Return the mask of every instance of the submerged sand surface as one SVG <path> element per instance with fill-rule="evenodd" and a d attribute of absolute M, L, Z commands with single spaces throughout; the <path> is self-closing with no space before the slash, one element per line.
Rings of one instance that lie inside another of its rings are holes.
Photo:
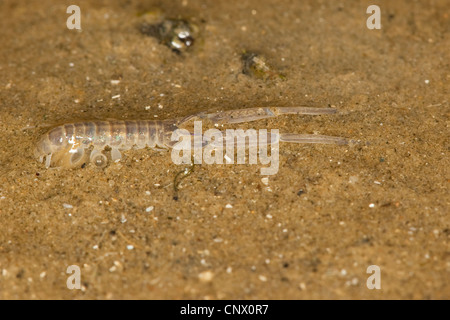
<path fill-rule="evenodd" d="M 0 1 L 0 201 L 0 299 L 48 298 L 245 299 L 363 298 L 367 299 L 406 298 L 411 299 L 450 298 L 449 139 L 450 37 L 450 3 L 446 1 L 378 1 L 382 14 L 382 30 L 366 29 L 368 1 L 280 1 L 258 0 L 237 1 L 191 0 L 167 1 L 76 1 L 82 12 L 82 32 L 66 29 L 68 1 L 5 1 Z M 301 106 L 338 108 L 340 114 L 321 116 L 286 116 L 239 125 L 243 128 L 276 128 L 284 132 L 321 134 L 345 137 L 359 142 L 348 146 L 292 144 L 280 144 L 280 172 L 263 180 L 260 171 L 262 165 L 200 165 L 179 185 L 178 200 L 174 200 L 173 180 L 184 167 L 173 164 L 170 153 L 146 149 L 126 151 L 123 160 L 100 170 L 89 164 L 79 169 L 47 168 L 33 157 L 33 148 L 48 126 L 84 119 L 171 119 L 203 111 L 210 112 L 240 108 Z M 188 19 L 199 26 L 200 36 L 189 51 L 178 55 L 154 38 L 141 34 L 138 27 L 144 12 Z M 246 50 L 261 53 L 285 78 L 262 80 L 242 74 L 241 54 Z M 72 265 L 80 266 L 82 290 L 68 290 L 66 269 Z M 370 264 L 381 268 L 381 290 L 369 290 L 366 285 Z"/>

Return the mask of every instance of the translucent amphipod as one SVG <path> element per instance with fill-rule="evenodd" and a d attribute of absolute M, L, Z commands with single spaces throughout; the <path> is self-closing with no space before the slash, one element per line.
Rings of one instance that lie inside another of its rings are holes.
<path fill-rule="evenodd" d="M 37 144 L 35 154 L 41 163 L 45 161 L 46 167 L 57 166 L 75 167 L 84 164 L 88 160 L 96 166 L 101 168 L 107 166 L 109 158 L 113 161 L 119 161 L 122 157 L 121 152 L 134 148 L 140 149 L 148 147 L 155 149 L 170 149 L 174 144 L 171 138 L 173 132 L 191 121 L 205 120 L 220 124 L 231 124 L 247 122 L 289 114 L 321 115 L 337 113 L 335 109 L 329 108 L 283 107 L 274 107 L 272 108 L 258 108 L 240 109 L 209 114 L 201 113 L 183 118 L 162 121 L 152 120 L 134 120 L 88 121 L 63 124 L 52 129 L 43 135 Z M 348 143 L 345 138 L 321 135 L 307 134 L 279 133 L 279 141 L 295 143 L 318 143 L 344 145 Z"/>

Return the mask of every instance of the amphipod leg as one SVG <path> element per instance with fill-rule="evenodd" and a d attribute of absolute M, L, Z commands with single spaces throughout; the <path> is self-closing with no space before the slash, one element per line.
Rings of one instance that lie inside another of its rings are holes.
<path fill-rule="evenodd" d="M 50 167 L 52 154 L 48 154 L 46 157 L 46 163 L 45 161 L 46 168 L 49 168 Z M 43 159 L 41 156 L 41 161 L 42 163 Z"/>
<path fill-rule="evenodd" d="M 113 162 L 115 162 L 121 159 L 122 157 L 121 153 L 118 149 L 114 148 L 112 148 L 111 151 L 111 158 Z"/>
<path fill-rule="evenodd" d="M 93 163 L 96 167 L 101 168 L 107 167 L 106 166 L 108 162 L 107 158 L 101 151 L 97 150 L 93 150 L 91 153 L 90 158 L 91 163 Z"/>
<path fill-rule="evenodd" d="M 206 118 L 213 122 L 233 124 L 253 121 L 280 116 L 281 115 L 294 114 L 301 115 L 299 114 L 311 115 L 335 114 L 337 109 L 327 108 L 294 107 L 266 107 L 264 108 L 256 108 L 240 109 L 215 113 L 209 114 L 201 113 L 197 115 L 198 119 Z M 186 120 L 192 120 L 189 116 Z"/>
<path fill-rule="evenodd" d="M 80 164 L 84 159 L 85 152 L 84 148 L 77 148 L 79 149 L 71 150 L 70 151 L 71 154 L 70 159 L 70 166 L 76 166 Z"/>

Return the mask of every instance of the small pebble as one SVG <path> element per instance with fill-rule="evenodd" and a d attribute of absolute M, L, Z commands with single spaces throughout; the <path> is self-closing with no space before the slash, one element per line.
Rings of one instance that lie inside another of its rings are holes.
<path fill-rule="evenodd" d="M 199 274 L 198 277 L 201 282 L 211 282 L 213 280 L 214 276 L 213 272 L 209 271 L 204 271 Z"/>
<path fill-rule="evenodd" d="M 350 176 L 349 179 L 349 183 L 353 184 L 357 182 L 359 181 L 357 180 L 359 180 L 357 176 Z"/>
<path fill-rule="evenodd" d="M 146 212 L 150 212 L 153 211 L 154 207 L 155 206 L 151 206 L 146 208 Z"/>
<path fill-rule="evenodd" d="M 268 80 L 271 79 L 284 79 L 285 77 L 281 74 L 276 71 L 271 65 L 269 65 L 265 57 L 256 53 L 252 52 L 245 52 L 241 57 L 243 64 L 242 72 L 247 75 L 256 79 Z"/>
<path fill-rule="evenodd" d="M 225 207 L 230 209 L 234 207 L 230 204 L 227 204 Z"/>
<path fill-rule="evenodd" d="M 64 202 L 63 207 L 66 209 L 71 209 L 74 207 L 72 205 L 65 203 Z"/>

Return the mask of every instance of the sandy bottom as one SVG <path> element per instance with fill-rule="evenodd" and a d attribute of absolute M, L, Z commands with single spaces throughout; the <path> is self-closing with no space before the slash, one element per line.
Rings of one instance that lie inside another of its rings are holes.
<path fill-rule="evenodd" d="M 236 1 L 80 1 L 82 32 L 66 29 L 67 7 L 71 1 L 0 1 L 0 234 L 0 299 L 90 299 L 94 298 L 197 299 L 383 299 L 450 299 L 449 157 L 450 5 L 448 1 L 380 1 L 382 30 L 369 30 L 366 25 L 368 1 L 278 1 L 258 0 Z M 171 119 L 201 112 L 272 106 L 285 106 L 336 107 L 340 114 L 319 116 L 284 116 L 237 126 L 243 128 L 274 128 L 286 132 L 339 136 L 360 142 L 345 146 L 308 144 L 280 144 L 280 171 L 266 180 L 259 172 L 263 165 L 198 165 L 179 185 L 178 200 L 174 200 L 173 178 L 186 167 L 173 164 L 170 153 L 147 149 L 125 151 L 123 160 L 100 170 L 89 163 L 82 168 L 46 168 L 34 158 L 33 150 L 39 137 L 52 125 L 87 119 Z M 156 39 L 139 33 L 139 24 L 145 11 L 173 18 L 185 18 L 198 26 L 199 35 L 191 49 L 178 55 Z M 262 80 L 242 74 L 242 52 L 259 52 L 283 77 Z M 369 290 L 366 285 L 368 266 L 377 264 L 381 271 L 381 290 Z M 77 265 L 81 272 L 81 290 L 67 289 L 67 267 Z"/>

